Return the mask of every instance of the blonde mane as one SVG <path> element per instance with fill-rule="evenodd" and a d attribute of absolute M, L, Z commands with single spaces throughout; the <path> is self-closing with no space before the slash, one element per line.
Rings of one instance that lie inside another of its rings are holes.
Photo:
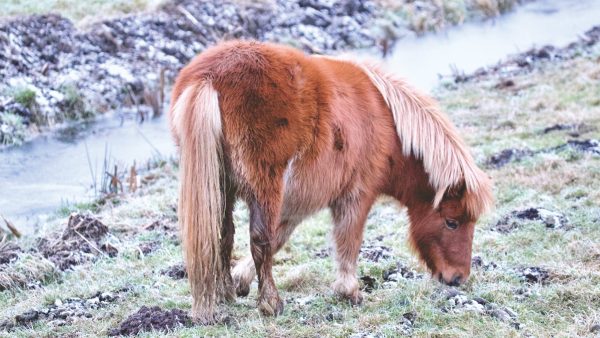
<path fill-rule="evenodd" d="M 491 208 L 493 201 L 493 196 L 491 190 L 491 183 L 487 175 L 478 168 L 464 142 L 453 125 L 432 98 L 410 86 L 403 80 L 381 70 L 375 65 L 365 62 L 360 63 L 352 62 L 364 70 L 383 97 L 391 111 L 396 125 L 396 129 L 402 144 L 403 155 L 408 156 L 412 154 L 418 158 L 422 159 L 425 170 L 429 176 L 429 182 L 435 190 L 434 207 L 438 206 L 448 189 L 465 183 L 466 191 L 463 201 L 469 213 L 474 216 L 478 216 Z"/>

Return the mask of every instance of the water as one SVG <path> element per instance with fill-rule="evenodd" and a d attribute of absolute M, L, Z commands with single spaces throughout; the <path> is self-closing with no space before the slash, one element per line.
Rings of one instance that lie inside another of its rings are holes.
<path fill-rule="evenodd" d="M 541 0 L 523 5 L 513 12 L 495 19 L 481 23 L 468 23 L 446 31 L 421 37 L 414 37 L 401 40 L 397 43 L 391 56 L 386 63 L 389 69 L 395 70 L 421 89 L 430 90 L 438 81 L 439 74 L 444 75 L 450 74 L 453 67 L 466 73 L 471 73 L 483 66 L 494 64 L 508 55 L 528 50 L 533 47 L 541 47 L 545 45 L 563 46 L 575 40 L 592 26 L 600 24 L 600 0 Z"/>
<path fill-rule="evenodd" d="M 138 166 L 157 156 L 172 156 L 175 152 L 164 116 L 141 124 L 131 120 L 122 120 L 114 116 L 108 116 L 92 123 L 78 125 L 47 135 L 36 138 L 21 147 L 0 151 L 0 213 L 20 225 L 37 223 L 39 217 L 52 212 L 62 205 L 88 201 L 94 196 L 93 181 L 90 166 L 96 174 L 99 183 L 105 158 L 118 165 L 119 171 L 126 170 L 135 162 Z"/>
<path fill-rule="evenodd" d="M 135 161 L 140 165 L 159 153 L 163 156 L 173 155 L 175 151 L 164 117 L 139 125 L 133 121 L 122 122 L 116 117 L 106 117 L 94 123 L 39 137 L 21 147 L 0 151 L 0 212 L 23 229 L 32 230 L 25 225 L 35 223 L 41 215 L 50 213 L 66 203 L 85 202 L 93 196 L 92 181 L 87 153 L 95 171 L 100 171 L 105 157 L 105 147 L 109 148 L 111 161 L 119 164 L 119 168 L 125 169 Z M 389 67 L 405 77 L 412 83 L 429 91 L 438 82 L 438 74 L 450 74 L 452 67 L 469 73 L 483 66 L 495 63 L 510 54 L 549 44 L 561 46 L 573 41 L 591 27 L 600 23 L 600 0 L 580 0 L 547 1 L 541 0 L 523 6 L 511 13 L 494 20 L 481 23 L 469 23 L 438 34 L 431 34 L 417 38 L 408 38 L 398 42 L 392 55 L 386 62 Z"/>

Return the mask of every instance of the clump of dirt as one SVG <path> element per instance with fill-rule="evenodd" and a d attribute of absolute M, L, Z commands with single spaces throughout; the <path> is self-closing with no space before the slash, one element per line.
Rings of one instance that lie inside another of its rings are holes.
<path fill-rule="evenodd" d="M 185 311 L 178 309 L 164 310 L 157 306 L 151 307 L 142 306 L 138 311 L 127 318 L 116 328 L 110 329 L 108 333 L 109 336 L 127 335 L 136 335 L 141 332 L 156 330 L 160 331 L 167 332 L 177 327 L 187 327 L 192 326 L 192 320 Z"/>
<path fill-rule="evenodd" d="M 119 252 L 114 246 L 101 243 L 108 231 L 108 227 L 90 214 L 81 214 L 75 213 L 70 216 L 66 227 L 60 236 L 53 238 L 43 238 L 39 240 L 37 248 L 42 255 L 54 263 L 61 270 L 65 270 L 81 263 L 95 259 L 99 255 L 115 255 Z"/>
<path fill-rule="evenodd" d="M 544 284 L 548 282 L 551 276 L 550 272 L 546 269 L 539 267 L 527 267 L 519 269 L 517 273 L 522 280 L 529 284 L 535 284 L 537 283 Z"/>
<path fill-rule="evenodd" d="M 528 149 L 519 149 L 512 148 L 508 149 L 504 149 L 499 153 L 490 156 L 486 162 L 487 166 L 493 168 L 500 168 L 509 163 L 509 162 L 518 161 L 528 156 L 533 156 L 534 152 Z"/>
<path fill-rule="evenodd" d="M 362 283 L 360 289 L 365 292 L 370 293 L 377 287 L 377 280 L 370 276 L 366 275 L 359 278 L 359 279 Z"/>
<path fill-rule="evenodd" d="M 422 274 L 417 273 L 416 271 L 411 269 L 402 263 L 398 261 L 395 266 L 389 269 L 385 270 L 382 274 L 383 280 L 386 282 L 397 282 L 403 279 L 418 279 L 423 277 Z"/>
<path fill-rule="evenodd" d="M 182 264 L 176 264 L 165 269 L 161 270 L 160 274 L 168 276 L 176 280 L 187 278 L 187 271 L 184 265 Z"/>
<path fill-rule="evenodd" d="M 17 245 L 11 242 L 5 241 L 1 242 L 0 243 L 0 265 L 7 264 L 17 259 L 20 252 L 21 253 L 22 252 L 21 248 Z"/>
<path fill-rule="evenodd" d="M 63 300 L 57 299 L 50 305 L 42 309 L 32 309 L 16 316 L 12 320 L 8 320 L 0 324 L 0 328 L 9 331 L 17 327 L 31 326 L 36 322 L 42 320 L 47 321 L 53 325 L 58 326 L 68 325 L 81 318 L 92 318 L 93 315 L 91 311 L 105 306 L 118 300 L 122 297 L 119 293 L 126 290 L 121 290 L 115 293 L 100 291 L 93 295 L 87 298 L 70 297 Z"/>
<path fill-rule="evenodd" d="M 563 214 L 545 209 L 532 207 L 530 208 L 519 210 L 515 210 L 501 218 L 492 229 L 501 233 L 509 233 L 519 228 L 522 221 L 527 220 L 538 221 L 550 229 L 560 229 L 558 228 L 570 229 L 570 224 L 568 218 Z"/>
<path fill-rule="evenodd" d="M 488 301 L 480 297 L 469 297 L 463 293 L 453 289 L 451 289 L 446 292 L 446 301 L 442 308 L 442 311 L 447 312 L 461 313 L 462 312 L 472 312 L 490 316 L 504 322 L 508 323 L 515 328 L 518 329 L 522 326 L 518 321 L 518 316 L 511 308 L 500 306 L 494 303 Z"/>
<path fill-rule="evenodd" d="M 495 262 L 491 261 L 487 262 L 484 261 L 482 257 L 478 256 L 473 256 L 472 259 L 471 265 L 473 268 L 480 269 L 486 271 L 492 270 L 497 268 L 498 266 Z"/>
<path fill-rule="evenodd" d="M 392 257 L 392 252 L 391 248 L 384 246 L 374 245 L 365 246 L 361 247 L 360 252 L 360 257 L 369 261 L 374 262 L 378 262 L 381 260 L 386 260 Z"/>

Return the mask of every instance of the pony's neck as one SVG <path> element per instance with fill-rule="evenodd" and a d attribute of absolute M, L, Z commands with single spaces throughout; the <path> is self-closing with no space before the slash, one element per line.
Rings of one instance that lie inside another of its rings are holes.
<path fill-rule="evenodd" d="M 422 160 L 418 159 L 413 155 L 405 156 L 399 152 L 396 156 L 400 163 L 400 168 L 394 168 L 390 176 L 389 189 L 388 194 L 395 198 L 408 208 L 411 208 L 417 205 L 427 204 L 431 205 L 434 200 L 436 192 L 431 185 L 428 173 L 425 171 Z"/>

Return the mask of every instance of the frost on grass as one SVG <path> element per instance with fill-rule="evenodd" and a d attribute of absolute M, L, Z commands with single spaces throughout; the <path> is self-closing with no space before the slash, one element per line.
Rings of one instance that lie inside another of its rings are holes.
<path fill-rule="evenodd" d="M 93 318 L 92 310 L 98 309 L 116 301 L 122 297 L 119 292 L 116 293 L 100 291 L 87 298 L 71 297 L 62 300 L 58 298 L 51 304 L 46 307 L 38 309 L 32 309 L 17 315 L 13 318 L 0 323 L 0 329 L 10 331 L 18 327 L 30 327 L 38 321 L 45 321 L 54 326 L 60 326 L 69 325 L 83 318 Z"/>

